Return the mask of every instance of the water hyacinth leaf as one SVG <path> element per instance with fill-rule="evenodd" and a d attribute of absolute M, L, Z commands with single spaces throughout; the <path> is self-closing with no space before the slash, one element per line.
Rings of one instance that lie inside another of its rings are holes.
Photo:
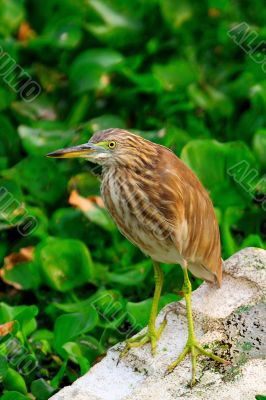
<path fill-rule="evenodd" d="M 25 17 L 25 12 L 24 5 L 22 1 L 10 0 L 1 0 L 1 8 L 0 27 L 0 31 L 1 35 L 8 37 L 9 36 L 17 30 L 20 24 L 23 20 Z"/>
<path fill-rule="evenodd" d="M 13 111 L 17 118 L 20 122 L 22 124 L 29 122 L 42 120 L 43 121 L 55 121 L 58 117 L 57 109 L 50 99 L 44 95 L 40 95 L 34 102 L 27 103 L 23 101 L 13 101 L 11 106 Z"/>
<path fill-rule="evenodd" d="M 6 177 L 10 177 L 16 181 L 22 189 L 27 190 L 34 199 L 35 201 L 40 201 L 49 204 L 54 204 L 62 195 L 66 186 L 66 179 L 64 175 L 60 174 L 59 164 L 57 164 L 55 160 L 31 156 L 23 159 L 11 169 L 1 172 Z M 57 179 L 59 175 L 61 179 Z"/>
<path fill-rule="evenodd" d="M 253 142 L 253 146 L 255 154 L 260 162 L 263 168 L 265 168 L 266 166 L 266 129 L 261 129 L 254 135 Z"/>
<path fill-rule="evenodd" d="M 259 235 L 251 234 L 246 237 L 241 244 L 241 248 L 254 247 L 265 249 L 266 248 L 266 244 Z"/>
<path fill-rule="evenodd" d="M 233 206 L 229 207 L 224 211 L 223 216 L 221 227 L 221 234 L 224 245 L 224 246 L 223 250 L 226 257 L 229 257 L 229 255 L 233 254 L 237 251 L 238 247 L 235 239 L 233 234 L 232 233 L 232 226 L 236 225 L 238 221 L 243 217 L 244 211 L 243 206 L 240 208 L 236 206 Z"/>
<path fill-rule="evenodd" d="M 20 222 L 23 220 L 25 213 L 22 202 L 23 202 L 23 195 L 21 190 L 18 184 L 14 181 L 8 178 L 4 179 L 0 179 L 0 230 L 10 229 L 16 225 L 16 223 Z"/>
<path fill-rule="evenodd" d="M 59 21 L 57 16 L 50 20 L 50 21 L 47 25 L 44 33 L 44 37 L 50 41 L 55 47 L 66 49 L 70 49 L 74 48 L 78 46 L 82 38 L 82 20 L 77 16 L 60 17 Z"/>
<path fill-rule="evenodd" d="M 7 109 L 11 104 L 12 102 L 15 98 L 15 94 L 11 91 L 6 89 L 7 88 L 0 87 L 0 111 Z"/>
<path fill-rule="evenodd" d="M 5 392 L 1 398 L 1 400 L 29 400 L 29 397 L 24 395 L 17 391 L 12 391 L 14 390 L 6 392 Z"/>
<path fill-rule="evenodd" d="M 100 89 L 104 89 L 109 83 L 109 77 L 104 72 L 102 68 L 99 65 L 91 64 L 86 66 L 80 71 L 78 75 L 77 74 L 76 68 L 72 67 L 72 72 L 70 76 L 70 80 L 73 91 L 76 95 L 95 89 L 96 90 Z"/>
<path fill-rule="evenodd" d="M 128 10 L 124 7 L 119 7 L 119 2 L 114 3 L 111 5 L 99 0 L 90 0 L 89 5 L 94 15 L 95 13 L 95 19 L 86 25 L 87 30 L 100 40 L 116 48 L 122 47 L 136 41 L 137 35 L 141 29 L 141 23 L 133 18 L 133 10 L 127 16 L 124 12 Z"/>
<path fill-rule="evenodd" d="M 33 381 L 31 385 L 31 391 L 34 396 L 39 400 L 48 400 L 52 395 L 55 391 L 55 389 L 47 382 L 43 379 L 40 379 Z"/>
<path fill-rule="evenodd" d="M 96 224 L 108 231 L 111 232 L 115 230 L 115 225 L 110 216 L 107 212 L 104 206 L 103 202 L 101 198 L 97 196 L 84 197 L 79 195 L 79 193 L 75 190 L 73 190 L 70 195 L 69 200 L 69 204 L 80 209 L 84 214 L 91 222 Z"/>
<path fill-rule="evenodd" d="M 203 109 L 209 112 L 214 120 L 218 116 L 231 116 L 233 109 L 233 105 L 228 96 L 227 96 L 221 91 L 209 85 L 205 85 L 203 90 L 198 84 L 193 83 L 188 86 L 188 93 L 194 105 Z"/>
<path fill-rule="evenodd" d="M 116 284 L 120 284 L 126 286 L 136 285 L 141 283 L 146 277 L 152 268 L 152 266 L 150 260 L 146 260 L 132 266 L 125 271 L 119 273 L 113 272 L 111 272 L 107 273 L 107 277 L 108 281 Z"/>
<path fill-rule="evenodd" d="M 71 67 L 78 70 L 81 68 L 85 65 L 85 66 L 89 64 L 94 64 L 98 65 L 104 69 L 109 69 L 119 64 L 124 60 L 122 54 L 114 50 L 106 48 L 96 48 L 94 49 L 90 49 L 83 52 L 77 57 Z"/>
<path fill-rule="evenodd" d="M 128 302 L 126 306 L 127 314 L 127 318 L 130 323 L 135 330 L 139 330 L 145 327 L 148 323 L 152 305 L 152 298 L 136 303 Z M 171 302 L 179 300 L 179 296 L 170 293 L 170 294 L 165 295 L 160 298 L 159 306 L 159 310 L 163 308 L 167 304 L 171 303 Z"/>
<path fill-rule="evenodd" d="M 90 5 L 101 17 L 105 22 L 111 26 L 114 26 L 127 28 L 131 29 L 136 27 L 133 22 L 133 20 L 131 20 L 118 12 L 116 10 L 110 6 L 99 0 L 91 0 Z"/>
<path fill-rule="evenodd" d="M 26 213 L 25 220 L 19 224 L 18 228 L 19 234 L 23 233 L 24 236 L 19 243 L 19 248 L 24 247 L 29 245 L 29 243 L 35 243 L 47 237 L 48 233 L 49 223 L 48 217 L 46 214 L 44 209 L 40 207 L 34 207 L 27 204 L 26 209 Z"/>
<path fill-rule="evenodd" d="M 69 192 L 76 190 L 80 195 L 84 197 L 100 195 L 100 184 L 99 179 L 95 176 L 88 172 L 82 172 L 82 173 L 75 175 L 69 180 L 68 184 L 68 188 Z"/>
<path fill-rule="evenodd" d="M 11 285 L 20 290 L 37 289 L 41 283 L 41 279 L 38 267 L 34 262 L 22 262 L 24 263 L 19 263 L 15 265 L 12 269 L 4 270 L 1 277 L 2 277 L 3 281 L 10 285 Z"/>
<path fill-rule="evenodd" d="M 83 242 L 73 239 L 69 239 L 49 238 L 49 239 L 39 244 L 36 249 L 36 262 L 40 265 L 41 273 L 45 283 L 52 288 L 61 292 L 65 292 L 81 285 L 87 282 L 92 282 L 94 275 L 94 268 L 89 251 Z"/>
<path fill-rule="evenodd" d="M 190 63 L 185 60 L 177 59 L 167 64 L 154 64 L 153 69 L 154 76 L 158 79 L 161 84 L 162 88 L 168 91 L 180 90 L 184 90 L 190 83 L 194 82 L 197 78 L 196 72 L 192 68 Z"/>
<path fill-rule="evenodd" d="M 66 343 L 75 339 L 82 334 L 92 330 L 96 325 L 98 321 L 98 317 L 97 313 L 94 308 L 90 306 L 87 310 L 83 312 L 73 313 L 62 315 L 57 318 L 55 323 L 54 334 L 54 346 L 56 350 L 62 353 L 62 346 Z"/>
<path fill-rule="evenodd" d="M 193 9 L 191 3 L 187 0 L 160 0 L 159 2 L 161 9 L 163 18 L 165 19 L 166 23 L 168 23 L 172 30 L 176 31 L 181 28 L 184 23 L 189 20 L 193 17 Z"/>
<path fill-rule="evenodd" d="M 81 375 L 83 375 L 89 370 L 90 366 L 90 364 L 87 358 L 83 356 L 81 347 L 80 347 L 78 343 L 74 342 L 68 342 L 63 345 L 63 349 L 65 350 L 68 355 L 69 359 L 80 366 L 80 371 Z"/>
<path fill-rule="evenodd" d="M 1 144 L 0 151 L 0 156 L 7 156 L 9 160 L 11 160 L 13 164 L 15 159 L 16 160 L 17 160 L 19 155 L 20 144 L 19 137 L 16 131 L 8 118 L 2 115 L 0 115 L 0 140 Z"/>
<path fill-rule="evenodd" d="M 125 128 L 125 123 L 122 119 L 122 118 L 116 115 L 110 114 L 106 114 L 98 117 L 96 117 L 90 120 L 86 125 L 91 131 L 92 132 L 103 130 L 107 129 L 111 127 L 121 128 L 121 129 Z"/>
<path fill-rule="evenodd" d="M 41 281 L 39 270 L 37 265 L 33 261 L 32 263 L 33 257 L 34 247 L 30 246 L 30 247 L 20 249 L 19 253 L 12 253 L 5 258 L 4 266 L 2 270 L 0 271 L 0 275 L 3 281 L 15 287 L 16 289 L 21 290 L 36 289 L 40 285 Z"/>
<path fill-rule="evenodd" d="M 23 147 L 28 154 L 34 156 L 38 155 L 43 156 L 50 152 L 54 151 L 53 150 L 65 147 L 69 144 L 74 135 L 74 131 L 70 130 L 48 130 L 41 127 L 32 128 L 28 126 L 22 125 L 18 127 L 18 132 L 21 138 Z"/>
<path fill-rule="evenodd" d="M 47 329 L 40 329 L 36 331 L 31 335 L 31 340 L 34 341 L 42 341 L 40 340 L 52 341 L 54 336 L 52 331 L 51 331 Z"/>
<path fill-rule="evenodd" d="M 55 236 L 63 238 L 67 238 L 76 239 L 84 241 L 88 235 L 90 224 L 81 211 L 76 209 L 68 208 L 58 208 L 52 216 L 50 226 L 50 230 Z"/>
<path fill-rule="evenodd" d="M 110 328 L 114 329 L 121 325 L 121 323 L 125 320 L 126 316 L 126 301 L 120 292 L 115 290 L 100 290 L 90 298 L 91 304 L 94 308 L 98 314 L 99 318 L 98 325 L 104 328 Z"/>
<path fill-rule="evenodd" d="M 4 357 L 4 356 L 0 354 L 0 381 L 1 383 L 6 376 L 8 371 L 8 367 L 9 369 L 8 364 L 6 357 Z M 1 336 L 3 336 L 2 334 Z"/>
<path fill-rule="evenodd" d="M 8 370 L 3 381 L 4 388 L 5 390 L 16 391 L 22 394 L 27 394 L 27 387 L 24 378 L 18 372 L 11 368 L 8 368 Z"/>
<path fill-rule="evenodd" d="M 237 205 L 241 202 L 250 203 L 251 199 L 249 192 L 254 190 L 257 179 L 250 186 L 251 178 L 250 171 L 258 167 L 253 155 L 247 146 L 241 142 L 231 142 L 223 144 L 213 140 L 195 140 L 188 143 L 183 149 L 181 155 L 182 160 L 194 171 L 206 188 L 210 190 L 213 199 L 216 205 L 221 208 L 225 208 L 232 205 Z M 227 194 L 226 198 L 222 194 L 226 192 Z"/>
<path fill-rule="evenodd" d="M 109 77 L 108 73 L 115 69 L 117 65 L 118 65 L 122 62 L 123 58 L 121 54 L 113 50 L 105 49 L 90 49 L 80 54 L 74 61 L 70 69 L 70 81 L 73 89 L 75 93 L 82 93 L 92 89 L 98 89 L 103 88 L 109 84 Z"/>
<path fill-rule="evenodd" d="M 76 339 L 76 343 L 78 343 L 80 349 L 84 357 L 92 364 L 96 358 L 100 355 L 104 353 L 105 349 L 95 337 L 88 335 L 81 335 L 80 337 Z"/>
<path fill-rule="evenodd" d="M 35 318 L 39 311 L 37 306 L 23 306 L 25 305 L 11 307 L 7 304 L 2 302 L 0 305 L 0 323 L 4 323 L 12 321 L 18 321 L 20 325 L 20 328 L 25 336 L 27 336 L 33 332 L 36 328 L 37 324 Z"/>

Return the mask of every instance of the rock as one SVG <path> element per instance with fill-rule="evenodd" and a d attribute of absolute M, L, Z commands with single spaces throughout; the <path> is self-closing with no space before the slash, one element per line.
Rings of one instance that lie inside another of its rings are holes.
<path fill-rule="evenodd" d="M 119 344 L 110 349 L 105 358 L 71 386 L 65 388 L 51 398 L 53 400 L 173 400 L 181 399 L 192 400 L 255 400 L 255 394 L 266 394 L 266 291 L 266 250 L 254 248 L 247 248 L 230 257 L 224 264 L 224 274 L 222 287 L 218 289 L 205 283 L 193 293 L 193 309 L 196 332 L 200 342 L 219 355 L 231 361 L 231 365 L 224 366 L 204 357 L 198 357 L 197 372 L 198 383 L 190 389 L 191 367 L 190 359 L 188 355 L 171 374 L 165 376 L 166 369 L 178 356 L 186 343 L 187 331 L 184 302 L 170 304 L 161 311 L 157 319 L 158 326 L 166 315 L 168 322 L 159 342 L 156 356 L 152 358 L 149 343 L 141 348 L 132 349 L 126 357 L 117 365 L 118 355 L 125 344 Z"/>

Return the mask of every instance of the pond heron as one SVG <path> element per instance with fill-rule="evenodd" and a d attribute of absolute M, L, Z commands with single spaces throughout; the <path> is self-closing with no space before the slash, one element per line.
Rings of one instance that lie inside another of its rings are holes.
<path fill-rule="evenodd" d="M 155 353 L 157 342 L 166 324 L 166 318 L 157 330 L 155 324 L 163 281 L 163 273 L 160 267 L 160 263 L 173 264 L 181 264 L 184 276 L 182 291 L 185 300 L 188 325 L 188 338 L 184 349 L 175 362 L 168 369 L 168 373 L 172 371 L 184 358 L 190 352 L 192 360 L 192 385 L 196 382 L 196 356 L 202 354 L 218 362 L 227 363 L 227 361 L 206 350 L 198 343 L 194 329 L 191 302 L 191 295 L 192 289 L 189 277 L 188 270 L 195 276 L 214 283 L 220 286 L 222 278 L 222 262 L 219 229 L 212 203 L 207 192 L 193 172 L 170 150 L 125 130 L 115 128 L 96 132 L 86 144 L 59 150 L 50 153 L 47 157 L 62 158 L 81 157 L 102 166 L 101 185 L 101 193 L 106 207 L 123 235 L 153 260 L 155 280 L 155 290 L 147 332 L 128 340 L 121 356 L 125 356 L 131 348 L 141 346 L 150 342 L 153 355 Z"/>

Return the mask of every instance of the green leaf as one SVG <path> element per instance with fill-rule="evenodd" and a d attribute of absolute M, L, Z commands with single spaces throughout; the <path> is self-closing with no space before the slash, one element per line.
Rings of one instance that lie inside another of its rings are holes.
<path fill-rule="evenodd" d="M 9 368 L 3 381 L 4 388 L 5 390 L 16 391 L 22 394 L 27 394 L 27 387 L 24 379 L 18 372 L 13 369 Z"/>
<path fill-rule="evenodd" d="M 96 18 L 93 18 L 92 22 L 88 23 L 86 27 L 90 33 L 91 33 L 97 38 L 105 43 L 107 43 L 113 47 L 122 47 L 136 41 L 136 38 L 141 28 L 141 24 L 134 17 L 135 8 L 128 10 L 120 4 L 120 10 L 119 7 L 119 2 L 108 4 L 106 2 L 99 0 L 90 0 L 89 5 L 91 14 L 96 14 Z"/>
<path fill-rule="evenodd" d="M 25 211 L 22 206 L 23 199 L 23 195 L 21 190 L 18 184 L 12 180 L 8 179 L 0 179 L 0 230 L 4 230 L 16 226 L 17 223 L 21 223 L 23 220 L 25 215 Z"/>
<path fill-rule="evenodd" d="M 254 135 L 253 142 L 253 146 L 255 154 L 262 166 L 263 167 L 265 168 L 266 166 L 266 129 L 261 129 Z"/>
<path fill-rule="evenodd" d="M 106 210 L 106 209 L 98 207 L 97 205 L 93 205 L 88 211 L 83 211 L 84 215 L 88 218 L 89 221 L 98 225 L 104 229 L 109 232 L 113 232 L 116 228 L 114 223 L 110 216 Z"/>
<path fill-rule="evenodd" d="M 185 22 L 189 20 L 193 17 L 193 10 L 191 5 L 189 1 L 187 0 L 160 0 L 159 3 L 161 8 L 162 14 L 165 20 L 173 30 L 181 29 L 180 28 Z"/>
<path fill-rule="evenodd" d="M 48 400 L 55 391 L 55 389 L 47 382 L 43 379 L 37 379 L 39 380 L 34 380 L 31 385 L 31 391 L 34 396 L 39 400 Z"/>
<path fill-rule="evenodd" d="M 11 36 L 18 28 L 20 24 L 23 20 L 25 16 L 24 4 L 22 0 L 1 0 L 0 3 L 1 10 L 0 23 L 0 34 L 7 37 Z"/>
<path fill-rule="evenodd" d="M 69 238 L 78 239 L 84 241 L 88 234 L 90 228 L 90 224 L 87 219 L 83 215 L 83 214 L 80 210 L 69 208 L 58 208 L 52 216 L 50 224 L 50 230 L 55 236 L 63 238 Z"/>
<path fill-rule="evenodd" d="M 110 328 L 114 329 L 121 325 L 121 323 L 125 320 L 126 316 L 126 301 L 120 292 L 116 290 L 100 290 L 94 294 L 90 299 L 91 304 L 97 312 L 99 317 L 98 325 L 105 328 Z"/>
<path fill-rule="evenodd" d="M 9 392 L 5 392 L 1 398 L 1 400 L 29 400 L 29 397 L 26 396 L 22 394 L 17 391 L 7 391 Z"/>
<path fill-rule="evenodd" d="M 5 378 L 7 376 L 8 370 L 8 365 L 7 358 L 0 354 L 0 382 L 2 382 Z"/>
<path fill-rule="evenodd" d="M 19 153 L 19 149 L 20 145 L 19 141 L 19 137 L 15 129 L 11 123 L 9 119 L 8 119 L 2 115 L 0 115 L 0 140 L 1 144 L 0 151 L 0 156 L 7 156 L 9 160 L 13 162 L 17 160 Z"/>
<path fill-rule="evenodd" d="M 82 93 L 92 89 L 101 89 L 105 88 L 108 84 L 109 79 L 107 73 L 113 70 L 118 65 L 122 62 L 123 58 L 121 54 L 113 50 L 107 49 L 90 49 L 80 54 L 74 61 L 70 69 L 70 81 L 73 89 L 75 93 Z"/>
<path fill-rule="evenodd" d="M 54 130 L 50 131 L 40 127 L 33 128 L 23 125 L 22 125 L 17 128 L 22 142 L 22 144 L 25 150 L 29 155 L 36 156 L 43 156 L 50 152 L 60 148 L 66 147 L 70 142 L 73 137 L 73 131 L 67 130 Z"/>
<path fill-rule="evenodd" d="M 88 306 L 91 306 L 91 304 L 93 301 L 93 299 L 89 298 L 88 299 L 81 301 L 80 301 L 73 303 L 52 303 L 55 307 L 67 313 L 73 313 L 81 311 L 84 312 L 87 310 Z"/>
<path fill-rule="evenodd" d="M 98 117 L 96 117 L 90 120 L 86 125 L 91 131 L 92 132 L 98 131 L 110 128 L 111 127 L 121 128 L 125 128 L 125 123 L 122 119 L 122 118 L 116 115 L 110 114 L 105 114 Z"/>
<path fill-rule="evenodd" d="M 80 371 L 82 376 L 83 375 L 89 370 L 90 366 L 90 364 L 86 357 L 85 358 L 82 354 L 82 350 L 78 343 L 72 342 L 68 342 L 63 345 L 63 349 L 66 351 L 68 355 L 70 360 L 80 366 Z"/>
<path fill-rule="evenodd" d="M 40 286 L 41 282 L 40 271 L 39 273 L 38 266 L 33 262 L 25 262 L 19 263 L 14 265 L 12 269 L 7 269 L 3 270 L 2 279 L 7 283 L 11 284 L 16 287 L 23 290 L 36 289 Z"/>
<path fill-rule="evenodd" d="M 97 356 L 98 356 L 104 353 L 105 349 L 101 345 L 99 341 L 94 337 L 89 335 L 81 335 L 76 341 L 78 344 L 81 352 L 84 357 L 89 361 L 90 365 L 92 365 Z"/>
<path fill-rule="evenodd" d="M 153 67 L 153 73 L 156 78 L 160 81 L 162 88 L 168 91 L 182 90 L 186 89 L 188 85 L 196 80 L 196 74 L 192 67 L 190 63 L 185 60 L 180 59 L 176 59 L 167 64 L 155 64 Z"/>
<path fill-rule="evenodd" d="M 254 247 L 265 249 L 266 248 L 266 244 L 264 243 L 262 239 L 259 235 L 251 234 L 252 235 L 248 235 L 243 241 L 241 245 L 241 248 Z"/>
<path fill-rule="evenodd" d="M 82 334 L 92 330 L 96 326 L 98 319 L 97 313 L 93 307 L 88 306 L 87 310 L 83 312 L 62 315 L 56 319 L 54 331 L 54 346 L 57 351 L 62 352 L 62 346 L 66 343 L 75 339 Z"/>
<path fill-rule="evenodd" d="M 21 330 L 26 337 L 33 332 L 36 328 L 36 322 L 35 317 L 38 313 L 38 307 L 33 305 L 34 306 L 27 306 L 21 305 L 12 307 L 7 304 L 2 302 L 0 305 L 0 322 L 1 324 L 15 320 L 19 322 Z"/>
<path fill-rule="evenodd" d="M 2 87 L 0 87 L 0 111 L 7 109 L 11 104 L 15 97 L 15 94 L 10 90 L 8 90 Z"/>
<path fill-rule="evenodd" d="M 76 190 L 81 196 L 86 197 L 91 196 L 100 195 L 100 183 L 98 178 L 90 173 L 86 172 L 84 172 L 79 174 L 72 176 L 68 183 L 68 189 L 71 193 L 72 190 Z"/>
<path fill-rule="evenodd" d="M 109 69 L 119 64 L 123 61 L 123 55 L 118 52 L 114 50 L 106 48 L 93 48 L 95 49 L 90 49 L 83 52 L 76 58 L 71 68 L 78 69 L 88 65 L 94 64 L 99 66 L 103 68 L 104 70 Z"/>
<path fill-rule="evenodd" d="M 224 209 L 230 206 L 237 205 L 242 203 L 247 204 L 251 202 L 252 198 L 258 178 L 258 172 L 256 173 L 257 164 L 253 155 L 247 146 L 242 142 L 234 142 L 222 143 L 212 140 L 195 140 L 188 143 L 183 149 L 181 154 L 181 158 L 196 174 L 205 187 L 210 191 L 216 206 Z"/>
<path fill-rule="evenodd" d="M 54 47 L 66 49 L 70 49 L 78 47 L 79 44 L 82 38 L 82 30 L 81 28 L 82 22 L 81 18 L 70 15 L 72 16 L 62 17 L 59 20 L 57 15 L 47 24 L 44 34 L 44 38 L 48 39 Z"/>
<path fill-rule="evenodd" d="M 128 302 L 126 307 L 127 313 L 127 318 L 130 323 L 135 330 L 139 330 L 145 327 L 148 323 L 152 305 L 152 298 L 136 303 Z M 176 295 L 172 294 L 168 294 L 161 297 L 159 304 L 159 310 L 167 304 L 175 301 L 180 298 Z"/>
<path fill-rule="evenodd" d="M 28 157 L 19 162 L 16 166 L 1 173 L 6 177 L 15 179 L 20 186 L 25 190 L 27 190 L 36 201 L 38 200 L 48 204 L 54 204 L 61 197 L 66 186 L 66 178 L 60 174 L 59 165 L 55 160 L 36 157 Z"/>
<path fill-rule="evenodd" d="M 226 258 L 233 254 L 238 250 L 236 242 L 232 233 L 232 232 L 231 228 L 236 225 L 236 223 L 240 220 L 243 215 L 244 209 L 243 211 L 243 207 L 231 206 L 226 209 L 223 215 L 221 227 L 221 234 L 223 241 L 224 247 L 223 245 L 223 250 Z"/>
<path fill-rule="evenodd" d="M 151 264 L 150 260 L 146 260 L 132 266 L 126 271 L 121 272 L 117 273 L 113 272 L 109 272 L 107 273 L 107 277 L 108 281 L 116 284 L 120 284 L 126 286 L 134 286 L 140 284 L 144 280 L 151 269 Z"/>
<path fill-rule="evenodd" d="M 45 283 L 52 288 L 62 292 L 65 292 L 82 285 L 87 282 L 92 282 L 94 275 L 94 268 L 89 251 L 82 241 L 71 239 L 64 239 L 50 238 L 39 244 L 36 249 L 36 261 L 39 265 L 41 269 L 43 278 Z"/>

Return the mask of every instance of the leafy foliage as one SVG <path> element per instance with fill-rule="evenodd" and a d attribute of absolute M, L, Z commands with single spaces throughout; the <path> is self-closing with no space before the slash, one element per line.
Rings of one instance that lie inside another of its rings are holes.
<path fill-rule="evenodd" d="M 147 323 L 153 289 L 152 265 L 137 249 L 121 236 L 101 204 L 98 179 L 91 173 L 91 165 L 76 160 L 58 161 L 45 159 L 45 153 L 62 147 L 85 142 L 95 130 L 113 127 L 129 128 L 149 139 L 169 147 L 192 168 L 210 192 L 220 225 L 224 258 L 247 245 L 265 247 L 265 220 L 266 88 L 265 64 L 261 60 L 259 43 L 265 39 L 265 11 L 259 1 L 248 1 L 245 5 L 227 0 L 206 0 L 200 3 L 184 0 L 138 0 L 126 3 L 120 0 L 46 0 L 45 4 L 32 0 L 0 0 L 0 263 L 0 388 L 3 394 L 1 400 L 26 400 L 31 394 L 38 400 L 46 400 L 57 390 L 87 371 L 109 346 L 135 333 Z M 179 299 L 178 292 L 182 285 L 182 274 L 177 266 L 164 266 L 165 285 L 160 305 Z M 252 55 L 234 41 L 227 32 L 245 20 L 258 35 Z M 41 86 L 41 93 L 32 101 L 26 101 L 23 89 L 29 77 Z M 194 289 L 201 283 L 198 279 L 193 279 Z M 8 64 L 4 64 L 4 54 L 8 54 Z"/>

